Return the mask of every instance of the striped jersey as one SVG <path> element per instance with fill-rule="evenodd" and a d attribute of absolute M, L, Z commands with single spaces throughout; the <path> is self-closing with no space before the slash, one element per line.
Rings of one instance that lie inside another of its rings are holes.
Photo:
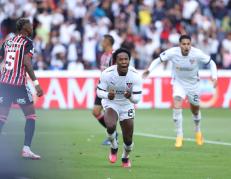
<path fill-rule="evenodd" d="M 109 67 L 109 66 L 114 65 L 112 58 L 112 51 L 110 52 L 104 52 L 101 57 L 100 60 L 100 70 L 102 71 Z"/>
<path fill-rule="evenodd" d="M 21 35 L 17 35 L 14 37 L 4 42 L 0 50 L 0 55 L 3 60 L 2 63 L 2 67 L 0 73 L 0 83 L 2 83 L 19 86 L 20 85 L 26 84 L 26 70 L 24 64 L 24 55 L 28 54 L 32 57 L 34 53 L 34 50 L 32 40 L 27 37 Z"/>

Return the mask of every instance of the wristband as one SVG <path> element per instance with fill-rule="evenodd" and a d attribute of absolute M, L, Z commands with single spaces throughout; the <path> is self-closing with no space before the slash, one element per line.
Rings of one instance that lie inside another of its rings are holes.
<path fill-rule="evenodd" d="M 39 85 L 39 81 L 37 80 L 35 80 L 33 81 L 34 85 L 35 86 Z"/>

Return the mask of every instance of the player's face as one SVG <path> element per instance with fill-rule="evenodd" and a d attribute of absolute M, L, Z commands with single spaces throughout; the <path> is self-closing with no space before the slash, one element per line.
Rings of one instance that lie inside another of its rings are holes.
<path fill-rule="evenodd" d="M 191 41 L 188 39 L 182 39 L 180 43 L 180 45 L 181 51 L 183 56 L 187 56 L 188 55 L 191 48 Z"/>
<path fill-rule="evenodd" d="M 106 49 L 108 45 L 108 41 L 105 37 L 102 42 L 102 47 L 105 52 L 105 48 Z"/>
<path fill-rule="evenodd" d="M 24 28 L 28 35 L 29 36 L 31 36 L 33 32 L 33 28 L 31 24 L 32 23 L 28 23 L 24 25 Z"/>
<path fill-rule="evenodd" d="M 118 72 L 120 75 L 126 75 L 126 74 L 128 70 L 129 64 L 129 60 L 130 62 L 128 54 L 124 52 L 122 52 L 118 54 L 116 60 L 116 61 Z"/>

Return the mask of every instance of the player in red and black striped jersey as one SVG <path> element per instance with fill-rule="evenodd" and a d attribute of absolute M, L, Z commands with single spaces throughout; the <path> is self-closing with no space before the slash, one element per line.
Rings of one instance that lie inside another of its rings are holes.
<path fill-rule="evenodd" d="M 101 57 L 100 60 L 100 68 L 102 72 L 104 70 L 115 63 L 112 58 L 113 47 L 112 49 L 112 47 L 114 43 L 114 40 L 112 36 L 108 34 L 106 34 L 103 39 L 102 42 L 102 47 L 104 52 Z M 106 127 L 104 120 L 104 113 L 101 111 L 103 110 L 101 102 L 102 99 L 100 98 L 96 95 L 93 111 L 94 112 L 92 112 L 94 116 L 105 129 Z M 103 143 L 105 145 L 110 145 L 110 140 L 109 142 L 107 138 Z"/>
<path fill-rule="evenodd" d="M 0 50 L 0 63 L 1 67 L 0 72 L 0 133 L 7 118 L 9 113 L 10 108 L 12 103 L 17 103 L 22 109 L 26 119 L 25 129 L 25 133 L 24 146 L 22 152 L 22 157 L 26 158 L 35 159 L 40 159 L 40 156 L 33 153 L 30 149 L 35 128 L 35 122 L 36 118 L 35 111 L 33 103 L 32 94 L 27 86 L 26 75 L 27 73 L 31 79 L 34 83 L 37 94 L 38 97 L 42 96 L 43 92 L 35 75 L 33 69 L 31 62 L 31 57 L 33 56 L 34 50 L 32 40 L 27 37 L 32 35 L 32 26 L 29 20 L 24 18 L 20 18 L 16 23 L 17 35 L 11 39 L 4 42 Z"/>

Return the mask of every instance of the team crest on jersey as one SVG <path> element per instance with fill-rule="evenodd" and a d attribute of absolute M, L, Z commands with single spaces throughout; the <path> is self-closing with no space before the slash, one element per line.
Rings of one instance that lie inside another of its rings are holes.
<path fill-rule="evenodd" d="M 9 41 L 6 41 L 6 45 L 9 46 L 11 46 L 13 42 L 11 40 L 7 40 Z"/>
<path fill-rule="evenodd" d="M 128 89 L 131 89 L 132 85 L 132 83 L 126 83 Z"/>
<path fill-rule="evenodd" d="M 189 60 L 191 64 L 194 64 L 195 63 L 195 59 L 191 59 Z"/>

